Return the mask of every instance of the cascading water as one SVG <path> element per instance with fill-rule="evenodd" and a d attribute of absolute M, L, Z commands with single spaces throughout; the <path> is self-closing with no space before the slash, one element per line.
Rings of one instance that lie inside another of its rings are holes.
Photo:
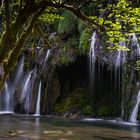
<path fill-rule="evenodd" d="M 28 73 L 27 77 L 24 84 L 22 93 L 21 98 L 22 99 L 20 99 L 23 104 L 24 102 L 24 108 L 28 114 L 29 110 L 30 104 L 30 99 L 31 85 L 31 76 L 33 72 L 33 69 L 32 71 Z"/>
<path fill-rule="evenodd" d="M 43 62 L 42 72 L 47 66 L 46 65 L 46 62 L 50 54 L 50 50 L 47 51 L 44 61 Z"/>
<path fill-rule="evenodd" d="M 140 56 L 140 47 L 136 33 L 134 33 L 131 40 L 131 60 L 135 60 L 139 58 Z M 134 107 L 130 116 L 130 120 L 128 120 L 132 123 L 136 123 L 137 122 L 138 110 L 140 102 L 140 89 L 137 96 L 137 99 Z"/>
<path fill-rule="evenodd" d="M 46 56 L 44 62 L 45 63 L 49 56 L 50 52 L 50 50 L 48 50 L 46 54 Z"/>
<path fill-rule="evenodd" d="M 119 49 L 117 53 L 117 58 L 115 64 L 116 68 L 120 66 L 121 62 L 121 51 Z"/>
<path fill-rule="evenodd" d="M 24 56 L 22 56 L 20 60 L 19 61 L 19 62 L 15 71 L 15 75 L 14 78 L 15 76 L 14 83 L 16 87 L 17 84 L 21 79 L 23 75 L 24 71 L 23 69 L 24 65 Z"/>
<path fill-rule="evenodd" d="M 135 57 L 140 56 L 140 46 L 138 42 L 138 37 L 137 39 L 136 33 L 134 33 L 132 39 L 131 48 L 132 46 L 131 50 L 132 48 L 132 53 L 131 57 Z M 133 47 L 136 47 L 134 50 Z"/>
<path fill-rule="evenodd" d="M 121 97 L 121 118 L 124 118 L 125 114 L 125 107 L 124 103 L 125 97 L 125 93 L 126 91 L 124 85 L 122 86 Z M 122 56 L 123 57 L 122 62 L 122 74 L 121 72 L 122 78 L 122 84 L 125 79 L 126 78 L 124 78 L 126 74 L 126 67 L 125 63 L 126 63 L 127 52 L 125 51 L 121 52 L 123 53 Z M 127 47 L 126 43 L 125 46 Z"/>
<path fill-rule="evenodd" d="M 91 39 L 91 43 L 89 55 L 89 70 L 90 84 L 90 93 L 91 103 L 93 103 L 95 94 L 94 92 L 95 84 L 95 64 L 96 60 L 95 49 L 96 37 L 96 33 L 95 31 L 92 35 Z"/>
<path fill-rule="evenodd" d="M 13 73 L 14 77 L 14 79 L 11 83 L 10 88 L 10 92 L 13 96 L 14 95 L 16 88 L 19 84 L 21 81 L 22 83 L 22 81 L 24 74 L 24 69 L 23 71 L 24 63 L 24 57 L 23 55 L 20 59 L 16 68 L 14 71 L 14 75 Z"/>
<path fill-rule="evenodd" d="M 40 108 L 41 94 L 41 90 L 42 84 L 40 80 L 39 86 L 38 95 L 37 99 L 36 108 L 35 116 L 40 116 Z"/>
<path fill-rule="evenodd" d="M 1 106 L 0 110 L 1 114 L 3 111 L 3 113 L 10 112 L 8 113 L 13 112 L 14 106 L 14 96 L 15 90 L 18 85 L 20 80 L 22 79 L 23 73 L 24 57 L 21 57 L 13 73 L 13 77 L 11 81 L 10 77 L 5 83 L 5 86 L 3 91 L 0 96 L 1 96 L 0 98 L 4 100 L 0 102 L 0 106 Z"/>
<path fill-rule="evenodd" d="M 116 104 L 121 104 L 121 116 L 123 119 L 124 115 L 124 105 L 123 100 L 124 96 L 123 96 L 125 91 L 122 89 L 122 85 L 121 82 L 122 84 L 123 75 L 125 71 L 125 65 L 124 65 L 126 61 L 127 52 L 125 51 L 118 50 L 116 53 L 115 67 L 114 70 L 115 74 L 114 72 L 115 76 L 114 74 L 115 77 L 114 82 L 115 89 L 114 87 L 114 93 L 115 93 L 114 97 Z M 123 48 L 123 47 L 127 47 L 125 41 L 120 41 L 118 45 Z"/>
<path fill-rule="evenodd" d="M 13 113 L 13 104 L 12 95 L 11 95 L 9 90 L 8 81 L 6 81 L 4 86 L 4 90 L 2 92 L 0 96 L 1 99 L 0 104 L 1 108 L 0 109 L 0 114 L 3 113 Z"/>
<path fill-rule="evenodd" d="M 136 123 L 137 122 L 138 110 L 140 102 L 140 90 L 139 90 L 137 98 L 136 103 L 133 110 L 131 115 L 130 118 L 130 122 L 132 123 Z"/>
<path fill-rule="evenodd" d="M 116 97 L 120 97 L 118 96 L 120 92 L 120 83 L 121 69 L 121 59 L 122 61 L 121 55 L 122 53 L 119 49 L 116 53 L 115 65 L 114 72 L 115 72 L 114 75 L 115 79 L 114 80 L 114 85 L 115 83 L 114 88 L 115 86 L 114 91 L 115 95 L 114 96 L 114 100 L 116 103 L 119 102 L 119 99 Z M 122 46 L 122 44 L 120 41 L 119 45 Z"/>
<path fill-rule="evenodd" d="M 39 86 L 38 95 L 37 99 L 36 108 L 35 116 L 39 116 L 40 114 L 40 107 L 41 93 L 41 88 L 42 84 L 40 81 Z M 44 69 L 45 70 L 47 68 L 47 64 L 46 63 L 48 59 L 50 54 L 50 50 L 48 50 L 45 56 L 45 58 L 42 63 L 44 64 L 42 64 L 43 66 L 41 70 L 41 75 Z M 46 86 L 46 88 L 47 88 L 47 87 Z"/>
<path fill-rule="evenodd" d="M 12 112 L 14 110 L 11 108 L 10 101 L 10 94 L 7 82 L 5 82 L 5 93 L 4 91 L 5 96 L 4 94 L 5 98 L 4 97 L 5 101 L 5 106 L 4 111 L 8 112 Z"/>

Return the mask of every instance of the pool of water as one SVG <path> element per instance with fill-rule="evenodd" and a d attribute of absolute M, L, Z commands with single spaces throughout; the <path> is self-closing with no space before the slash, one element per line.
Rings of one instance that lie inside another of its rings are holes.
<path fill-rule="evenodd" d="M 0 117 L 0 140 L 140 140 L 140 125 L 131 124 L 126 122 L 111 120 L 93 119 L 73 120 L 56 118 L 49 116 L 29 116 L 13 114 L 9 115 L 10 114 L 1 114 Z"/>

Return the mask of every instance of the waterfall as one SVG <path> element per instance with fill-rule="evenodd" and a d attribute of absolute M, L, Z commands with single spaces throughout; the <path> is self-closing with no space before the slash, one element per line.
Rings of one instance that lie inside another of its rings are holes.
<path fill-rule="evenodd" d="M 36 111 L 35 116 L 40 116 L 40 108 L 41 94 L 41 90 L 42 84 L 40 80 L 39 87 L 38 94 L 36 106 Z"/>
<path fill-rule="evenodd" d="M 10 93 L 8 81 L 6 81 L 4 86 L 4 90 L 3 90 L 1 94 L 0 92 L 1 96 L 0 94 L 0 100 L 1 98 L 0 103 L 1 109 L 0 110 L 0 114 L 3 113 L 13 113 L 13 102 L 11 93 Z"/>
<path fill-rule="evenodd" d="M 132 49 L 131 54 L 131 58 L 132 60 L 136 60 L 139 59 L 140 55 L 140 47 L 138 41 L 138 39 L 136 33 L 134 33 L 131 40 L 131 51 Z M 140 102 L 140 90 L 139 90 L 136 101 L 135 106 L 133 108 L 132 112 L 130 116 L 130 120 L 128 120 L 132 123 L 137 123 L 137 119 L 139 106 Z"/>
<path fill-rule="evenodd" d="M 22 93 L 21 98 L 22 99 L 20 99 L 23 104 L 24 102 L 24 108 L 27 112 L 28 113 L 30 105 L 30 99 L 31 85 L 31 76 L 33 72 L 33 69 L 32 71 L 28 73 L 27 77 L 24 84 Z"/>
<path fill-rule="evenodd" d="M 119 99 L 116 98 L 116 96 L 117 98 L 120 92 L 120 86 L 121 80 L 120 82 L 121 74 L 121 64 L 122 60 L 121 56 L 122 54 L 121 50 L 117 50 L 116 54 L 115 65 L 114 73 L 115 71 L 114 75 L 115 73 L 114 77 L 115 75 L 114 79 L 115 77 L 114 81 L 115 79 L 114 84 L 115 84 L 114 87 L 115 85 L 114 91 L 115 89 L 114 94 L 115 92 L 114 98 L 116 102 L 117 103 Z M 118 46 L 119 45 L 122 46 L 125 44 L 123 42 L 119 42 Z"/>
<path fill-rule="evenodd" d="M 19 62 L 15 71 L 15 76 L 13 77 L 15 77 L 14 81 L 15 85 L 16 86 L 21 79 L 23 75 L 24 71 L 23 69 L 24 65 L 24 56 L 22 56 L 20 60 L 19 61 Z"/>
<path fill-rule="evenodd" d="M 125 92 L 124 83 L 122 86 L 122 90 L 121 95 L 122 93 L 121 98 L 121 118 L 123 118 L 125 113 L 124 99 L 126 97 L 124 97 L 126 90 Z M 125 79 L 124 76 L 125 78 L 126 70 L 126 65 L 125 67 L 127 53 L 126 51 L 123 51 L 123 55 L 122 66 L 122 82 L 123 84 L 123 79 Z"/>
<path fill-rule="evenodd" d="M 45 59 L 43 61 L 43 66 L 41 72 L 41 74 L 43 70 L 47 67 L 46 63 L 50 54 L 50 50 L 48 50 L 46 54 Z"/>
<path fill-rule="evenodd" d="M 139 90 L 137 98 L 136 103 L 133 109 L 132 113 L 130 117 L 130 122 L 135 123 L 137 122 L 137 118 L 139 105 L 140 101 L 140 90 Z"/>
<path fill-rule="evenodd" d="M 120 67 L 121 61 L 121 51 L 119 49 L 117 53 L 117 58 L 115 64 L 116 68 Z"/>
<path fill-rule="evenodd" d="M 114 82 L 114 87 L 115 85 L 114 91 L 115 95 L 114 96 L 115 101 L 118 105 L 119 102 L 121 105 L 121 117 L 125 116 L 124 115 L 124 106 L 122 101 L 121 101 L 123 97 L 122 92 L 123 91 L 121 82 L 122 82 L 123 75 L 125 71 L 125 65 L 124 65 L 126 61 L 127 52 L 119 50 L 116 52 L 115 66 L 114 71 L 115 72 L 114 75 L 114 79 L 115 77 Z M 118 45 L 121 47 L 127 47 L 126 44 L 126 42 L 124 41 L 120 41 Z"/>
<path fill-rule="evenodd" d="M 22 80 L 24 75 L 24 69 L 23 71 L 24 65 L 24 56 L 22 56 L 19 61 L 17 66 L 14 71 L 13 74 L 14 79 L 11 83 L 10 89 L 10 93 L 13 95 L 15 92 L 17 86 L 19 86 L 19 83 L 23 81 Z"/>
<path fill-rule="evenodd" d="M 45 57 L 44 63 L 46 63 L 47 58 L 48 59 L 50 52 L 50 50 L 48 50 Z"/>
<path fill-rule="evenodd" d="M 131 47 L 132 51 L 131 57 L 134 58 L 132 57 L 137 57 L 138 56 L 139 58 L 140 54 L 140 47 L 138 41 L 138 39 L 135 32 L 132 37 Z"/>
<path fill-rule="evenodd" d="M 95 60 L 96 56 L 95 55 L 95 49 L 96 37 L 96 33 L 95 31 L 92 35 L 91 40 L 90 53 L 91 54 L 89 54 L 91 59 L 94 60 Z"/>
<path fill-rule="evenodd" d="M 5 103 L 5 107 L 4 111 L 8 112 L 12 111 L 10 104 L 10 94 L 7 82 L 5 82 L 5 94 L 4 92 L 5 96 L 5 99 L 4 97 Z"/>
<path fill-rule="evenodd" d="M 15 69 L 14 70 L 14 71 L 11 77 L 14 77 L 11 79 L 9 78 L 5 83 L 4 89 L 1 94 L 0 96 L 1 100 L 0 105 L 1 106 L 0 111 L 4 113 L 9 112 L 13 112 L 14 106 L 14 94 L 17 86 L 19 86 L 19 81 L 22 79 L 23 75 L 24 58 L 25 57 L 21 57 Z"/>
<path fill-rule="evenodd" d="M 121 88 L 120 86 L 121 82 L 121 55 L 122 53 L 119 49 L 116 53 L 116 58 L 114 68 L 114 97 L 113 95 L 114 99 L 114 102 L 117 104 L 119 102 L 119 98 L 118 98 L 120 94 Z"/>
<path fill-rule="evenodd" d="M 94 99 L 95 95 L 94 91 L 95 85 L 95 64 L 96 60 L 95 49 L 96 37 L 96 33 L 95 31 L 92 35 L 91 40 L 90 50 L 89 55 L 89 70 L 90 84 L 90 90 L 91 102 L 92 104 L 93 100 L 96 100 Z"/>

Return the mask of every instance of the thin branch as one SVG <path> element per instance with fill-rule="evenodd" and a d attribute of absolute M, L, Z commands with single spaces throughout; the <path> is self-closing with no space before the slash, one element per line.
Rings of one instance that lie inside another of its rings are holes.
<path fill-rule="evenodd" d="M 73 13 L 76 17 L 86 22 L 96 29 L 97 31 L 98 28 L 104 31 L 105 31 L 105 28 L 102 26 L 98 24 L 98 23 L 91 19 L 79 10 L 78 10 L 72 6 L 64 4 L 55 4 L 51 2 L 46 1 L 47 5 L 51 7 L 58 8 L 62 8 L 68 10 Z"/>
<path fill-rule="evenodd" d="M 45 37 L 45 35 L 39 25 L 35 24 L 35 27 L 40 35 L 44 38 L 44 41 L 47 47 L 50 48 L 49 40 Z"/>
<path fill-rule="evenodd" d="M 23 39 L 26 39 L 27 35 L 28 36 L 32 29 L 39 16 L 43 13 L 46 7 L 46 5 L 42 6 L 42 7 L 39 11 L 32 15 L 32 16 L 31 20 L 29 24 L 22 34 L 18 42 L 19 42 L 23 44 L 25 40 Z M 16 46 L 20 47 L 18 45 Z M 20 43 L 16 43 L 18 44 Z"/>
<path fill-rule="evenodd" d="M 32 16 L 31 20 L 29 24 L 23 32 L 17 42 L 16 46 L 15 46 L 10 54 L 10 55 L 7 61 L 3 61 L 3 71 L 4 73 L 2 79 L 0 81 L 0 88 L 1 90 L 4 85 L 4 83 L 6 79 L 9 74 L 14 68 L 19 56 L 21 52 L 25 41 L 27 37 L 30 33 L 33 27 L 35 22 L 36 22 L 38 18 L 44 11 L 46 7 L 46 5 L 45 5 L 43 6 L 42 7 L 42 8 L 34 14 Z"/>
<path fill-rule="evenodd" d="M 105 21 L 108 17 L 112 11 L 113 9 L 113 2 L 111 6 L 111 7 L 105 16 L 105 19 L 103 16 L 104 20 L 102 26 L 104 25 Z M 108 9 L 107 8 L 107 10 L 108 10 Z"/>
<path fill-rule="evenodd" d="M 68 2 L 72 0 L 64 0 L 66 1 L 62 2 L 62 4 L 66 4 Z"/>
<path fill-rule="evenodd" d="M 2 5 L 2 0 L 0 0 L 0 9 Z"/>
<path fill-rule="evenodd" d="M 11 35 L 11 36 L 5 32 L 3 34 L 1 38 L 0 47 L 0 63 L 4 63 L 2 62 L 9 56 L 9 52 L 14 48 L 16 47 L 15 44 L 17 35 L 21 29 L 21 28 L 27 21 L 28 20 L 30 19 L 32 14 L 36 14 L 39 11 L 43 10 L 43 11 L 45 10 L 47 6 L 45 1 L 41 1 L 41 2 L 35 5 L 27 5 L 31 7 L 29 8 L 25 8 L 25 4 L 23 8 L 25 10 L 20 11 L 17 16 L 14 22 L 10 25 Z M 26 5 L 28 1 L 29 0 L 26 0 Z M 25 11 L 28 9 L 30 11 Z"/>
<path fill-rule="evenodd" d="M 16 23 L 21 24 L 20 26 L 22 26 L 27 20 L 30 16 L 40 9 L 45 6 L 48 6 L 46 5 L 46 1 L 44 1 L 44 0 L 38 3 L 34 3 L 36 2 L 33 0 L 26 0 L 24 5 L 22 9 L 22 11 L 21 9 L 19 13 L 18 11 L 18 14 L 16 18 Z"/>
<path fill-rule="evenodd" d="M 10 19 L 9 6 L 9 0 L 4 0 L 5 7 L 5 11 L 6 25 L 6 32 L 9 33 L 10 31 Z"/>
<path fill-rule="evenodd" d="M 23 4 L 23 0 L 20 0 L 20 3 L 18 11 L 20 13 L 22 10 Z"/>
<path fill-rule="evenodd" d="M 82 9 L 83 7 L 92 2 L 92 0 L 89 0 L 80 5 L 77 9 L 78 10 Z"/>

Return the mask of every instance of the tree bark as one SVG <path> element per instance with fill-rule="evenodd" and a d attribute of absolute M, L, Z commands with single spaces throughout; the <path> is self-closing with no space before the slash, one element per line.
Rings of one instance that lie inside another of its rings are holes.
<path fill-rule="evenodd" d="M 9 74 L 14 68 L 18 59 L 20 54 L 21 54 L 24 43 L 26 39 L 31 32 L 34 25 L 38 18 L 44 11 L 46 7 L 45 6 L 43 7 L 38 11 L 34 14 L 33 14 L 30 22 L 26 29 L 25 29 L 15 44 L 14 44 L 15 46 L 9 55 L 8 59 L 7 61 L 3 61 L 3 71 L 4 73 L 1 80 L 0 81 L 0 88 L 1 90 L 4 85 L 4 83 L 7 78 L 7 77 Z"/>
<path fill-rule="evenodd" d="M 34 24 L 38 18 L 44 11 L 47 7 L 60 8 L 66 9 L 73 13 L 77 17 L 91 25 L 92 27 L 96 28 L 102 28 L 103 31 L 103 27 L 98 24 L 81 12 L 80 10 L 65 4 L 68 2 L 67 0 L 63 3 L 55 3 L 50 1 L 44 0 L 43 0 L 38 3 L 37 3 L 33 0 L 20 0 L 20 3 L 18 13 L 14 22 L 10 24 L 9 21 L 9 14 L 8 7 L 9 7 L 8 3 L 4 3 L 8 5 L 4 8 L 7 12 L 6 18 L 7 20 L 7 28 L 1 37 L 0 46 L 0 65 L 4 66 L 3 67 L 3 71 L 4 73 L 2 78 L 0 81 L 0 89 L 2 88 L 6 79 L 10 72 L 11 71 L 12 71 L 22 50 L 24 43 L 27 37 L 30 33 L 34 25 Z M 32 17 L 30 24 L 27 26 L 27 21 Z M 24 27 L 23 26 L 27 27 L 25 30 L 20 28 Z M 23 32 L 20 37 L 19 32 L 20 32 L 21 34 L 22 29 L 23 30 Z M 10 0 L 5 0 L 5 2 L 8 2 Z M 46 41 L 48 46 L 49 46 L 48 42 Z M 9 33 L 10 30 L 10 35 Z"/>

